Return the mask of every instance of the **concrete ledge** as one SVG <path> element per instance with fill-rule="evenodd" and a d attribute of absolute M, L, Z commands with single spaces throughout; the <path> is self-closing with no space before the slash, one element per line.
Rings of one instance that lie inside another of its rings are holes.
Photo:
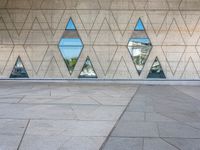
<path fill-rule="evenodd" d="M 68 83 L 77 84 L 75 83 L 82 84 L 130 84 L 153 85 L 184 85 L 199 86 L 200 84 L 200 80 L 172 80 L 154 79 L 143 80 L 129 79 L 0 79 L 0 82 L 6 81 L 13 82 L 32 82 L 38 83 L 36 82 L 43 83 L 41 82 L 48 83 Z"/>

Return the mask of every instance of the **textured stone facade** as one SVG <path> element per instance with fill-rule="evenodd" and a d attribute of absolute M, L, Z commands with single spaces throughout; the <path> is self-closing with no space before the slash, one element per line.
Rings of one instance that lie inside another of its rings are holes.
<path fill-rule="evenodd" d="M 113 79 L 146 79 L 150 69 L 156 57 L 159 59 L 167 79 L 200 79 L 200 0 L 0 0 L 0 68 L 1 78 L 8 78 L 19 55 L 30 78 L 77 78 L 88 55 L 91 60 L 98 78 Z M 70 75 L 58 47 L 58 45 L 70 16 L 73 20 L 84 45 L 81 55 L 72 75 Z M 139 77 L 128 50 L 127 45 L 130 37 L 137 22 L 138 18 L 142 19 L 147 34 L 151 41 L 153 47 L 143 70 Z"/>

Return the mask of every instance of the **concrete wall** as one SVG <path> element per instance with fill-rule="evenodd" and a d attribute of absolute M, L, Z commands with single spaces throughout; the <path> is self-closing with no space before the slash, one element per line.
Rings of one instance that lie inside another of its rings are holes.
<path fill-rule="evenodd" d="M 157 55 L 159 59 L 167 79 L 200 79 L 200 14 L 200 0 L 0 0 L 0 78 L 8 78 L 12 70 L 18 56 L 20 56 L 22 60 L 30 78 L 77 78 L 81 70 L 86 57 L 89 56 L 93 64 L 95 70 L 99 78 L 145 79 L 147 76 L 152 64 Z M 73 19 L 84 45 L 80 58 L 72 75 L 70 76 L 67 68 L 59 51 L 58 43 L 65 29 L 67 23 L 70 16 Z M 127 48 L 128 41 L 132 34 L 132 30 L 135 26 L 139 17 L 141 18 L 146 29 L 146 32 L 152 42 L 153 48 L 148 59 L 141 75 L 139 76 L 132 61 Z"/>

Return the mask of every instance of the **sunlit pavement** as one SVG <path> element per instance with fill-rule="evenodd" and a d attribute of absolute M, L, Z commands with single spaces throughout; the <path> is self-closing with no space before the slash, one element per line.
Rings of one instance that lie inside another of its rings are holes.
<path fill-rule="evenodd" d="M 127 85 L 117 84 L 102 84 L 72 83 L 46 83 L 11 81 L 0 81 L 0 150 L 70 150 L 96 150 L 100 149 L 107 150 L 183 150 L 200 150 L 200 87 L 194 86 L 158 86 L 137 85 L 131 84 Z"/>

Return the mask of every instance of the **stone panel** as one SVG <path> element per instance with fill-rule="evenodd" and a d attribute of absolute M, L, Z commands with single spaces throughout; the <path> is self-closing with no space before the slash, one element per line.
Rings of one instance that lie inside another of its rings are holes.
<path fill-rule="evenodd" d="M 53 78 L 77 78 L 82 68 L 85 59 L 89 56 L 91 60 L 98 77 L 110 79 L 116 78 L 125 79 L 146 79 L 150 68 L 156 57 L 159 59 L 167 79 L 199 79 L 200 69 L 199 47 L 200 45 L 200 0 L 121 0 L 53 0 L 49 1 L 45 0 L 0 0 L 0 57 L 0 67 L 3 78 L 8 78 L 16 58 L 20 55 L 30 77 L 39 78 L 43 78 L 46 76 Z M 83 43 L 84 48 L 76 67 L 74 73 L 70 76 L 66 66 L 58 48 L 58 44 L 70 17 L 72 18 Z M 128 51 L 127 44 L 135 28 L 138 18 L 142 20 L 146 32 L 153 46 L 151 53 L 140 76 L 137 73 Z"/>

